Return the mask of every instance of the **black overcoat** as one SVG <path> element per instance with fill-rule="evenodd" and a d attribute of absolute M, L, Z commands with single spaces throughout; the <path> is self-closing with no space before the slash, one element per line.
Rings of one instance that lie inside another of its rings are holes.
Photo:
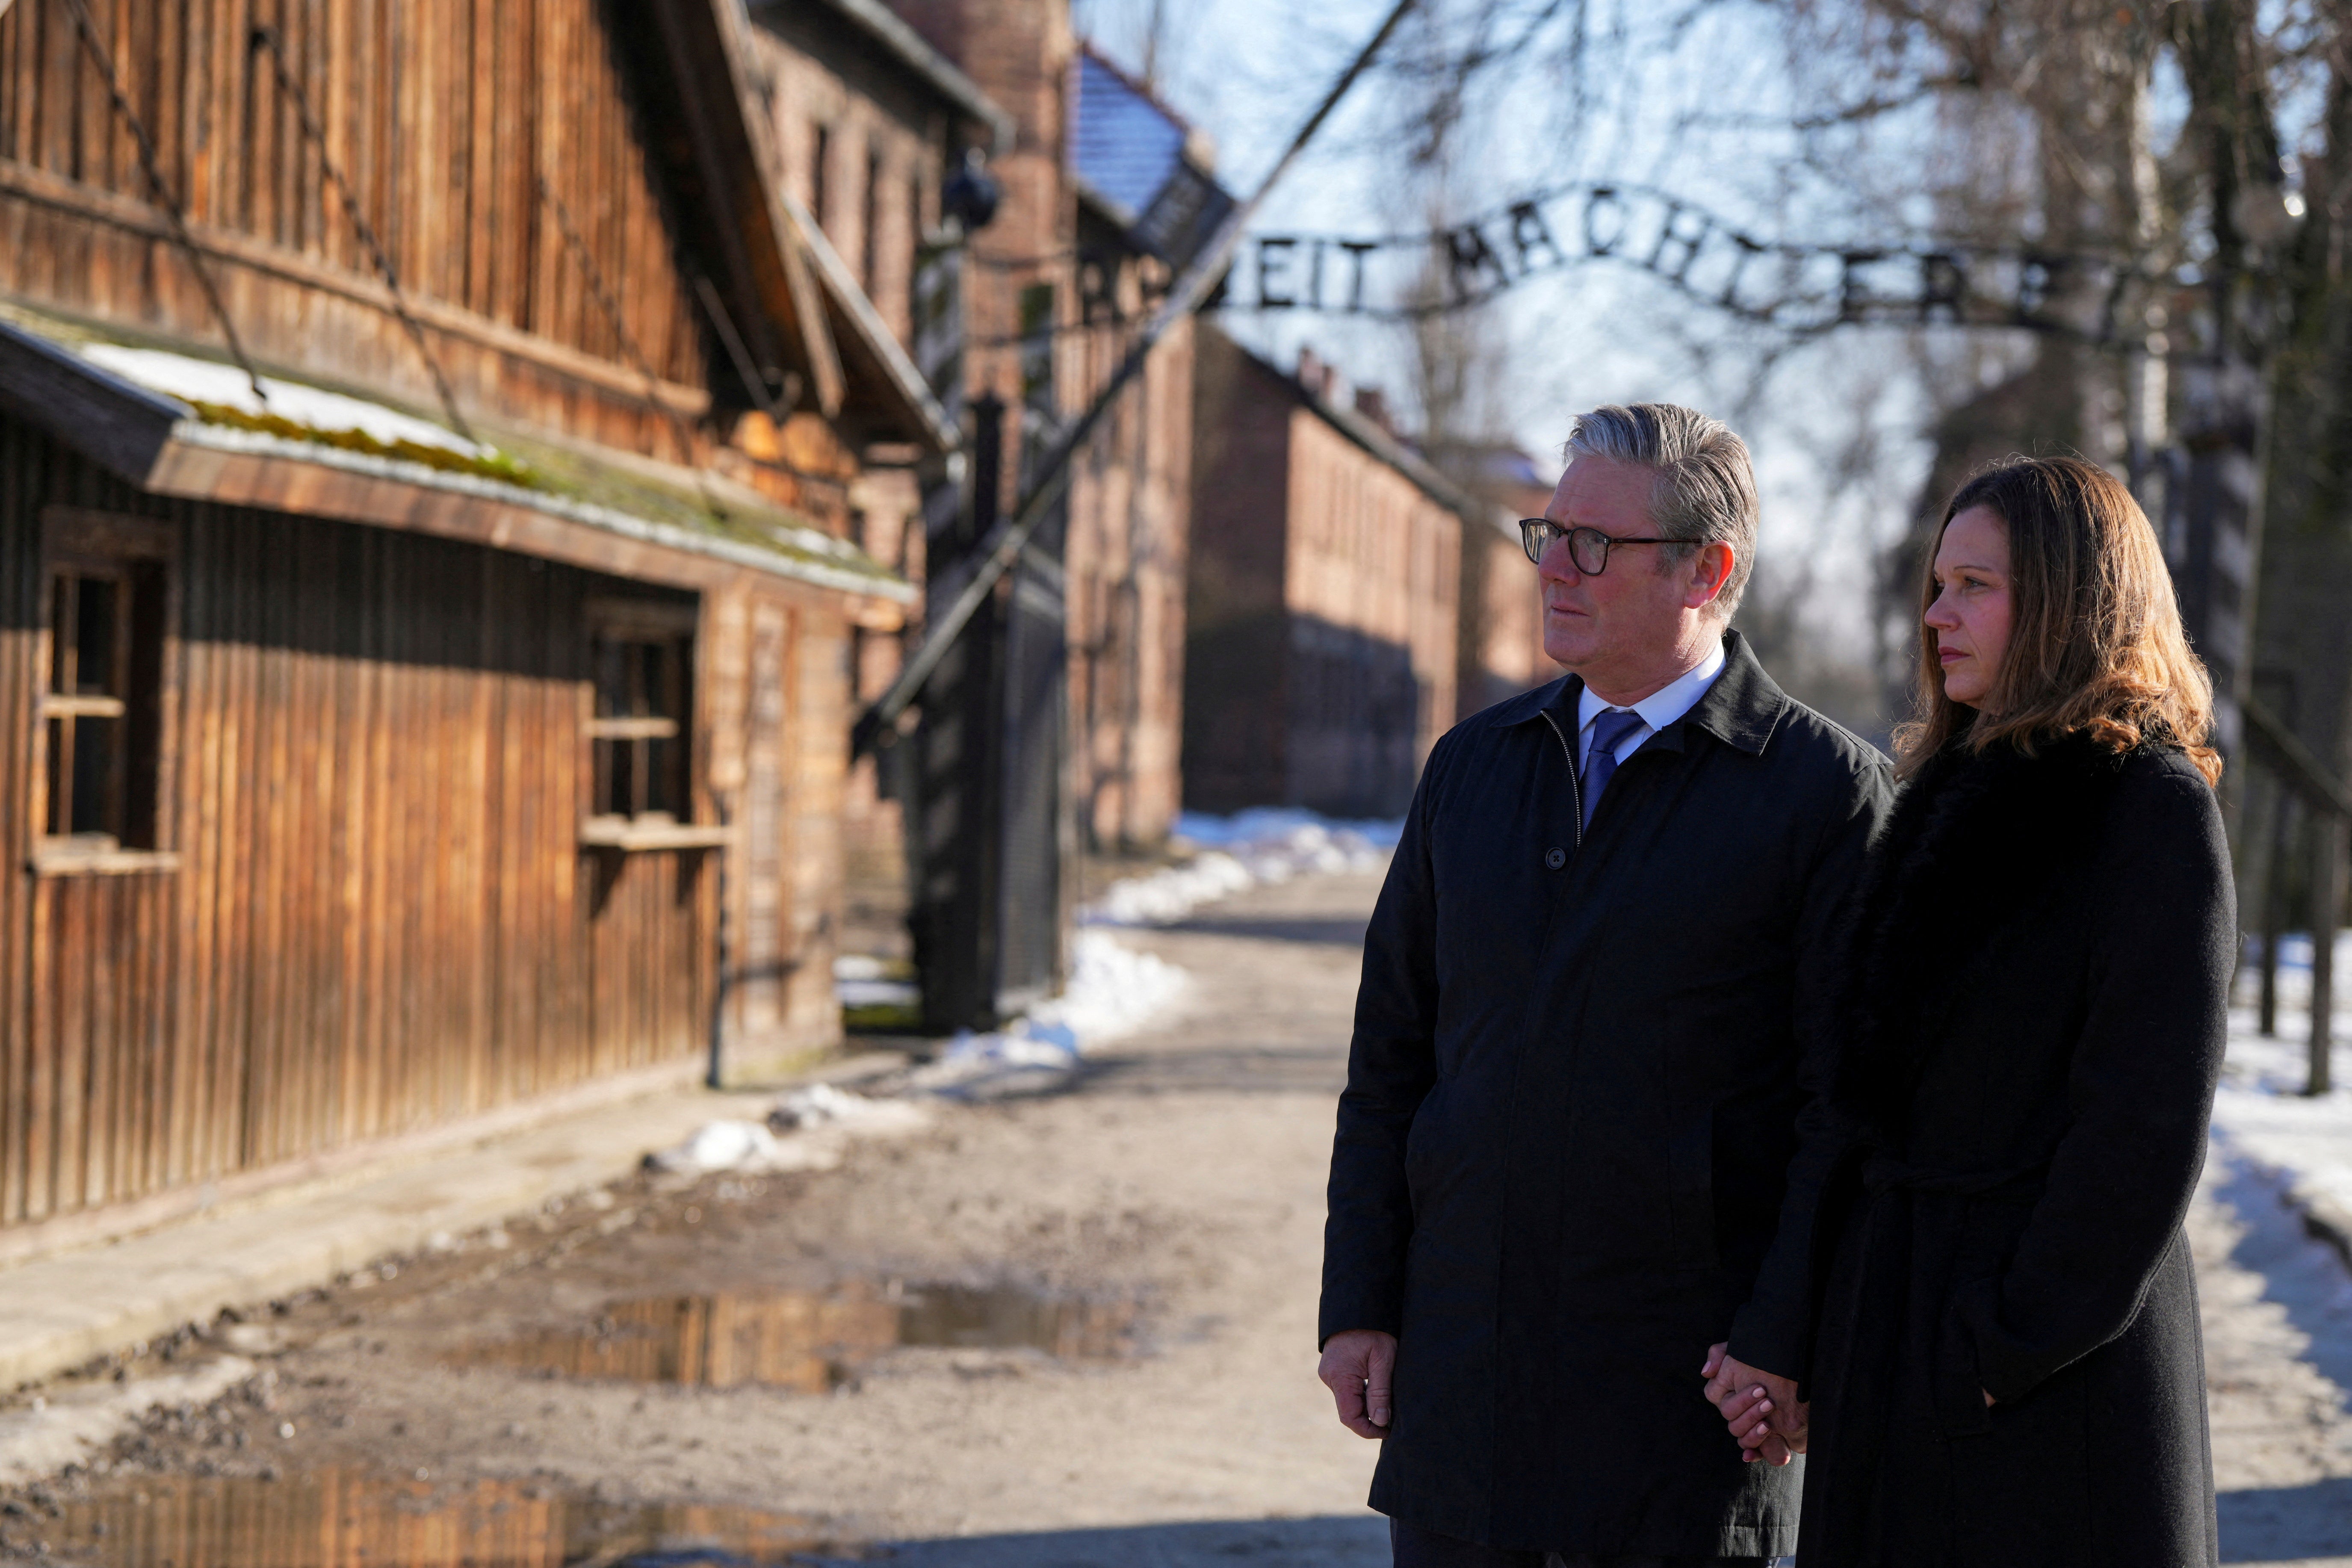
<path fill-rule="evenodd" d="M 1843 943 L 1836 1051 L 1790 1184 L 1790 1215 L 1732 1350 L 1749 1363 L 1805 1376 L 1814 1409 L 1800 1556 L 1806 1568 L 2181 1568 L 2217 1562 L 2199 1309 L 2183 1219 L 2197 1177 L 2226 1035 L 2226 994 L 2237 939 L 2231 878 L 2214 792 L 2179 752 L 2150 747 L 2118 756 L 2076 735 L 2024 756 L 2008 748 L 1936 758 L 1905 791 L 1870 861 Z M 1817 1308 L 1812 1344 L 1787 1332 L 1793 1299 L 1811 1293 Z"/>
<path fill-rule="evenodd" d="M 1744 1466 L 1698 1386 L 1706 1347 L 1724 1338 L 1769 1244 L 1797 1133 L 1799 955 L 1821 947 L 1892 789 L 1876 751 L 1782 694 L 1734 633 L 1724 672 L 1697 705 L 1622 763 L 1583 833 L 1572 751 L 1581 685 L 1570 677 L 1465 720 L 1433 750 L 1370 928 L 1329 1189 L 1321 1331 L 1380 1329 L 1400 1336 L 1393 1422 L 1377 1468 L 1371 1506 L 1428 1530 L 1506 1548 L 1605 1553 L 1767 1556 L 1794 1550 L 1798 1468 Z"/>

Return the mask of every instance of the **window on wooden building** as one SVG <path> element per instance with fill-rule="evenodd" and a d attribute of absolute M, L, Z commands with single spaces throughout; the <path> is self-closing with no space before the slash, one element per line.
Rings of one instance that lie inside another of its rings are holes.
<path fill-rule="evenodd" d="M 47 650 L 40 702 L 45 758 L 40 838 L 44 857 L 153 850 L 159 847 L 163 767 L 167 540 L 163 530 L 139 520 L 63 512 L 51 518 L 45 616 Z"/>
<path fill-rule="evenodd" d="M 683 824 L 692 817 L 689 760 L 694 608 L 691 605 L 613 600 L 591 605 L 593 712 L 586 728 L 592 752 L 591 817 L 605 824 Z"/>

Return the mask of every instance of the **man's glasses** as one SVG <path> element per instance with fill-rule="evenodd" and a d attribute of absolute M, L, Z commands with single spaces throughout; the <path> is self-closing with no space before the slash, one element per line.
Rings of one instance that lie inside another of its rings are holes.
<path fill-rule="evenodd" d="M 1532 518 L 1518 520 L 1525 552 L 1538 566 L 1551 542 L 1565 537 L 1568 542 L 1570 559 L 1579 573 L 1591 577 L 1604 573 L 1612 548 L 1627 545 L 1669 544 L 1686 542 L 1664 538 L 1615 538 L 1590 526 L 1567 527 L 1545 518 Z"/>

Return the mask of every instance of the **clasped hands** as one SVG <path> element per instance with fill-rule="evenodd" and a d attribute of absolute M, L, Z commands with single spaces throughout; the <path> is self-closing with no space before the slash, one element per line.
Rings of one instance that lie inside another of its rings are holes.
<path fill-rule="evenodd" d="M 1701 1373 L 1706 1379 L 1705 1397 L 1718 1409 L 1742 1452 L 1743 1461 L 1785 1466 L 1806 1448 L 1810 1407 L 1799 1399 L 1794 1381 L 1745 1364 L 1729 1355 L 1727 1342 L 1712 1346 Z"/>
<path fill-rule="evenodd" d="M 1706 1379 L 1706 1396 L 1724 1416 L 1747 1461 L 1785 1465 L 1806 1447 L 1808 1408 L 1797 1399 L 1794 1382 L 1745 1365 L 1728 1355 L 1727 1344 L 1713 1345 L 1702 1373 Z M 1318 1375 L 1333 1394 L 1340 1423 L 1362 1437 L 1379 1439 L 1388 1436 L 1391 1416 L 1391 1382 L 1396 1352 L 1396 1339 L 1383 1331 L 1358 1330 L 1335 1333 L 1326 1344 Z"/>
<path fill-rule="evenodd" d="M 1723 1415 L 1746 1460 L 1784 1466 L 1806 1447 L 1808 1407 L 1798 1400 L 1794 1382 L 1743 1364 L 1728 1354 L 1727 1343 L 1712 1346 L 1704 1369 L 1706 1397 Z M 1362 1437 L 1377 1439 L 1388 1436 L 1391 1417 L 1391 1383 L 1396 1353 L 1396 1339 L 1382 1331 L 1359 1330 L 1334 1334 L 1326 1344 L 1318 1375 L 1333 1394 L 1341 1423 Z"/>
<path fill-rule="evenodd" d="M 1810 1410 L 1792 1380 L 1748 1366 L 1730 1356 L 1727 1342 L 1711 1346 L 1701 1373 L 1706 1380 L 1705 1397 L 1715 1405 L 1741 1449 L 1744 1461 L 1784 1466 L 1807 1448 Z M 1318 1375 L 1334 1394 L 1340 1422 L 1360 1436 L 1376 1439 L 1387 1436 L 1391 1416 L 1391 1381 L 1396 1352 L 1396 1339 L 1378 1331 L 1350 1331 L 1334 1335 L 1327 1343 Z M 1996 1402 L 1989 1392 L 1984 1396 L 1988 1407 Z"/>
<path fill-rule="evenodd" d="M 1701 1374 L 1706 1379 L 1704 1397 L 1716 1405 L 1742 1450 L 1743 1461 L 1787 1465 L 1793 1456 L 1807 1451 L 1810 1405 L 1799 1400 L 1794 1381 L 1748 1366 L 1729 1355 L 1727 1342 L 1711 1347 Z M 1989 1409 L 1998 1403 L 1990 1391 L 1982 1391 L 1983 1403 Z"/>

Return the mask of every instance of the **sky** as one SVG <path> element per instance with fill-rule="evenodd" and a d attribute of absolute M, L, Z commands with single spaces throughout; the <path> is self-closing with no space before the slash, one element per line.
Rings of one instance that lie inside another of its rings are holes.
<path fill-rule="evenodd" d="M 1823 174 L 1799 159 L 1782 127 L 1801 96 L 1780 38 L 1740 0 L 1679 12 L 1670 1 L 1587 0 L 1591 24 L 1581 91 L 1537 50 L 1484 84 L 1467 110 L 1453 164 L 1418 187 L 1405 174 L 1397 82 L 1368 77 L 1271 195 L 1252 233 L 1318 232 L 1360 236 L 1427 231 L 1433 214 L 1459 220 L 1567 182 L 1607 180 L 1648 185 L 1702 205 L 1759 238 L 1879 238 L 1923 212 L 1898 150 L 1916 127 L 1885 126 L 1880 141 L 1898 152 Z M 1754 449 L 1766 508 L 1759 574 L 1811 574 L 1805 614 L 1818 634 L 1859 655 L 1869 647 L 1866 581 L 1873 550 L 1903 529 L 1927 472 L 1929 403 L 1916 353 L 1900 333 L 1853 330 L 1799 346 L 1759 335 L 1627 267 L 1591 262 L 1528 279 L 1479 308 L 1473 327 L 1497 344 L 1486 423 L 1554 466 L 1572 415 L 1602 403 L 1654 399 L 1686 403 L 1730 419 Z M 1387 11 L 1387 0 L 1161 0 L 1183 23 L 1168 30 L 1159 67 L 1162 96 L 1215 140 L 1221 181 L 1239 195 L 1254 189 L 1306 113 Z M 1332 313 L 1225 311 L 1222 324 L 1281 363 L 1308 344 L 1359 384 L 1382 384 L 1394 398 L 1411 384 L 1403 330 Z M 1115 59 L 1139 70 L 1150 0 L 1073 0 L 1073 22 Z M 1852 460 L 1857 436 L 1869 438 L 1857 482 Z"/>

